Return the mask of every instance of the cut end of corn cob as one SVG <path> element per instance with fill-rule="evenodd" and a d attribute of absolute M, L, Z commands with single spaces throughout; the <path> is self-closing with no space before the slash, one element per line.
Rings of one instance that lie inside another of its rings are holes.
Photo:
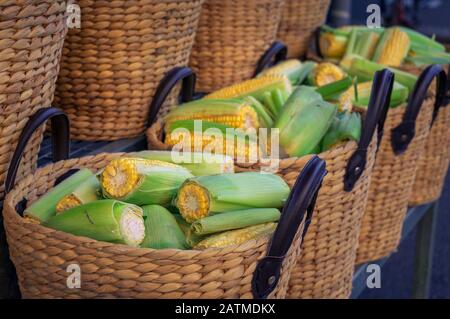
<path fill-rule="evenodd" d="M 341 95 L 339 98 L 338 107 L 338 111 L 340 112 L 347 111 L 351 112 L 353 107 L 352 103 L 353 101 L 353 95 L 350 91 L 350 88 L 349 90 L 341 94 Z"/>
<path fill-rule="evenodd" d="M 142 217 L 143 212 L 139 207 L 132 205 L 125 207 L 123 212 L 120 218 L 119 223 L 120 231 L 123 237 L 124 242 L 128 245 L 134 247 L 138 247 L 140 243 L 144 240 L 145 236 L 145 228 L 144 221 Z"/>
<path fill-rule="evenodd" d="M 250 240 L 258 238 L 263 236 L 268 235 L 275 231 L 277 223 L 265 223 L 240 229 L 229 231 L 224 232 L 208 237 L 197 244 L 193 248 L 200 250 L 211 248 L 220 248 L 233 245 L 238 245 Z"/>
<path fill-rule="evenodd" d="M 314 82 L 315 85 L 320 87 L 343 79 L 346 75 L 339 67 L 331 63 L 319 63 L 313 72 Z"/>
<path fill-rule="evenodd" d="M 329 32 L 324 32 L 320 34 L 319 44 L 320 50 L 323 55 L 328 58 L 341 58 L 344 54 L 346 49 L 347 41 L 347 37 L 339 36 Z"/>
<path fill-rule="evenodd" d="M 408 35 L 399 28 L 391 28 L 386 30 L 381 39 L 375 52 L 374 61 L 384 65 L 396 67 L 401 66 L 409 51 L 410 45 L 410 41 Z"/>
<path fill-rule="evenodd" d="M 201 218 L 208 216 L 210 208 L 210 199 L 208 190 L 203 187 L 197 183 L 192 181 L 187 181 L 179 189 L 176 201 L 177 201 L 176 205 L 180 211 L 181 214 L 186 221 L 190 223 Z"/>
<path fill-rule="evenodd" d="M 83 204 L 77 197 L 72 194 L 66 196 L 59 201 L 56 206 L 56 213 L 59 214 L 67 210 L 78 206 L 82 204 Z"/>

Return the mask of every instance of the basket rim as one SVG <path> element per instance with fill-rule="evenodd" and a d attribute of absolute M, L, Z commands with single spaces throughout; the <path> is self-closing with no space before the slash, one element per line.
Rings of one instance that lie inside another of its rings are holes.
<path fill-rule="evenodd" d="M 150 253 L 154 256 L 160 254 L 162 258 L 155 259 L 167 259 L 166 255 L 170 252 L 176 253 L 177 256 L 182 255 L 187 259 L 204 254 L 208 254 L 210 257 L 212 252 L 217 256 L 224 255 L 231 252 L 237 252 L 248 251 L 253 248 L 257 248 L 269 243 L 272 234 L 262 236 L 256 239 L 252 239 L 237 245 L 231 245 L 219 248 L 210 248 L 201 250 L 187 249 L 189 250 L 171 249 L 155 249 L 149 248 L 133 247 L 123 244 L 118 244 L 101 241 L 82 236 L 77 236 L 72 234 L 46 227 L 44 225 L 29 221 L 25 218 L 19 215 L 15 207 L 20 200 L 16 199 L 15 196 L 20 189 L 31 184 L 39 177 L 49 175 L 42 173 L 46 171 L 52 171 L 52 167 L 74 159 L 70 159 L 48 164 L 38 169 L 34 172 L 18 182 L 10 192 L 6 196 L 4 200 L 4 208 L 3 212 L 5 223 L 5 228 L 8 229 L 9 222 L 13 222 L 27 228 L 31 228 L 36 232 L 47 233 L 51 232 L 56 234 L 60 238 L 66 237 L 72 241 L 78 241 L 83 245 L 90 245 L 100 243 L 100 246 L 96 245 L 97 249 L 107 249 L 113 247 L 118 247 L 123 254 L 134 252 L 137 250 L 141 251 L 140 255 L 144 255 Z M 106 156 L 123 156 L 128 153 L 100 153 L 94 156 L 86 156 L 75 159 L 91 159 L 100 158 Z M 73 168 L 81 168 L 86 166 L 80 165 L 65 167 L 64 170 L 67 171 Z"/>

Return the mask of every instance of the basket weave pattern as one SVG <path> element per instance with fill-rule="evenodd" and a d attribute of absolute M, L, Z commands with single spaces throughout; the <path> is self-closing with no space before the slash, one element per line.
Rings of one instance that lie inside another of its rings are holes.
<path fill-rule="evenodd" d="M 287 45 L 288 49 L 288 57 L 294 58 L 298 58 L 304 55 L 307 51 L 310 39 L 315 29 L 324 24 L 330 4 L 331 0 L 285 0 L 282 16 L 277 36 L 281 41 Z"/>
<path fill-rule="evenodd" d="M 82 16 L 80 29 L 69 30 L 64 47 L 55 99 L 56 105 L 62 108 L 70 117 L 72 137 L 83 140 L 112 140 L 141 135 L 145 130 L 151 101 L 160 80 L 173 67 L 187 65 L 194 38 L 203 0 L 120 0 L 106 1 L 78 0 Z"/>
<path fill-rule="evenodd" d="M 17 203 L 26 198 L 31 203 L 52 188 L 56 179 L 71 168 L 87 167 L 95 170 L 103 167 L 112 159 L 123 154 L 104 154 L 57 162 L 36 171 L 36 173 L 23 179 L 6 197 L 4 213 L 5 225 L 11 256 L 17 270 L 21 292 L 24 298 L 252 298 L 251 287 L 252 276 L 258 260 L 265 256 L 269 237 L 252 240 L 240 245 L 217 249 L 183 251 L 172 249 L 160 250 L 137 248 L 97 241 L 83 237 L 78 237 L 28 222 L 18 215 L 15 209 Z M 280 281 L 270 298 L 284 298 L 288 285 L 289 273 L 300 251 L 300 235 L 303 229 L 303 221 L 283 264 Z M 66 282 L 70 274 L 66 271 L 69 264 L 78 264 L 81 269 L 81 289 L 68 289 Z"/>
<path fill-rule="evenodd" d="M 365 171 L 351 192 L 344 192 L 343 180 L 347 164 L 349 159 L 356 149 L 356 143 L 349 142 L 317 156 L 325 160 L 328 173 L 319 192 L 312 220 L 302 246 L 302 251 L 292 272 L 287 297 L 292 298 L 348 298 L 351 292 L 352 279 L 358 241 L 359 229 L 367 198 L 371 172 L 375 161 L 376 139 L 374 138 L 368 150 L 368 158 Z M 300 158 L 289 158 L 280 160 L 278 174 L 292 187 L 299 173 L 312 156 L 305 156 Z M 163 121 L 158 121 L 147 130 L 148 149 L 170 150 L 172 147 L 162 142 Z M 235 167 L 236 171 L 260 170 L 259 164 L 246 166 L 238 163 Z"/>
<path fill-rule="evenodd" d="M 402 106 L 389 110 L 384 128 L 384 135 L 377 156 L 371 182 L 366 210 L 362 221 L 357 258 L 357 264 L 380 259 L 395 251 L 400 240 L 404 217 L 407 211 L 408 201 L 413 185 L 419 159 L 423 151 L 429 133 L 434 101 L 432 97 L 426 98 L 416 121 L 416 129 L 415 136 L 405 152 L 400 155 L 394 155 L 391 144 L 391 130 L 400 124 L 406 108 Z"/>
<path fill-rule="evenodd" d="M 283 0 L 205 0 L 202 10 L 198 29 L 190 61 L 190 67 L 197 73 L 197 90 L 208 92 L 251 78 L 261 55 L 267 50 L 275 39 L 280 18 Z"/>
<path fill-rule="evenodd" d="M 426 143 L 424 151 L 419 161 L 415 179 L 411 195 L 408 203 L 413 206 L 419 205 L 437 200 L 441 195 L 448 169 L 450 158 L 450 105 L 441 108 L 433 124 Z"/>
<path fill-rule="evenodd" d="M 4 194 L 4 182 L 9 164 L 21 132 L 30 116 L 41 108 L 50 106 L 53 99 L 56 78 L 59 70 L 59 62 L 66 29 L 66 1 L 8 1 L 0 3 L 0 186 L 0 199 Z M 39 149 L 42 138 L 43 129 L 39 129 L 34 135 L 27 147 L 18 174 L 19 179 L 35 169 Z"/>

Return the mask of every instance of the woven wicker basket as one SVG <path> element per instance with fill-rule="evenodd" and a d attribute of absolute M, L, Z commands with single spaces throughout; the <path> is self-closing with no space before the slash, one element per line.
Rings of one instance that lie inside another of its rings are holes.
<path fill-rule="evenodd" d="M 31 115 L 39 109 L 50 105 L 53 99 L 55 83 L 59 68 L 59 62 L 64 39 L 66 32 L 66 1 L 44 0 L 40 1 L 1 1 L 0 6 L 0 136 L 0 200 L 4 194 L 4 182 L 11 157 L 18 140 L 20 133 Z M 43 128 L 35 134 L 26 151 L 19 172 L 19 178 L 28 174 L 36 167 L 37 156 L 42 138 Z"/>
<path fill-rule="evenodd" d="M 419 161 L 413 188 L 409 200 L 409 205 L 414 206 L 423 204 L 437 200 L 441 195 L 448 169 L 450 158 L 450 99 L 447 99 L 437 112 L 434 119 L 431 130 L 427 139 L 424 152 Z M 447 75 L 447 82 L 450 82 L 450 72 Z M 417 68 L 413 73 L 420 72 Z"/>
<path fill-rule="evenodd" d="M 63 161 L 42 168 L 19 183 L 6 197 L 4 211 L 5 225 L 12 259 L 17 270 L 21 292 L 24 298 L 247 298 L 258 297 L 281 298 L 285 296 L 290 273 L 300 250 L 301 236 L 304 230 L 305 212 L 320 184 L 324 171 L 314 183 L 315 187 L 303 203 L 295 203 L 304 211 L 284 212 L 283 216 L 298 216 L 295 230 L 290 240 L 281 225 L 292 227 L 292 218 L 280 222 L 273 239 L 274 245 L 268 245 L 269 237 L 249 241 L 243 244 L 219 249 L 209 249 L 201 251 L 184 251 L 172 249 L 160 250 L 136 248 L 102 242 L 57 231 L 24 220 L 16 210 L 16 206 L 24 198 L 31 202 L 41 196 L 53 186 L 56 179 L 69 170 L 75 168 L 86 167 L 97 170 L 106 165 L 110 160 L 124 154 L 104 154 Z M 67 267 L 72 264 L 80 265 L 81 272 L 81 289 L 71 289 L 67 287 L 68 276 Z M 282 254 L 274 254 L 273 248 L 285 240 L 293 243 Z M 301 190 L 310 185 L 303 180 L 298 183 L 297 190 Z M 312 175 L 317 179 L 317 171 Z M 273 281 L 273 276 L 280 280 Z"/>
<path fill-rule="evenodd" d="M 288 57 L 299 58 L 303 56 L 307 51 L 311 37 L 314 31 L 325 22 L 331 0 L 285 0 L 285 3 L 280 24 L 278 31 L 277 37 L 289 47 Z"/>
<path fill-rule="evenodd" d="M 357 264 L 380 259 L 395 251 L 401 238 L 401 232 L 419 160 L 424 150 L 428 135 L 429 135 L 435 99 L 427 92 L 435 76 L 439 76 L 440 87 L 439 94 L 443 94 L 444 90 L 445 74 L 440 66 L 435 65 L 426 69 L 419 78 L 414 91 L 407 106 L 403 105 L 389 110 L 384 127 L 384 136 L 378 151 L 369 192 L 367 207 L 362 221 L 357 258 Z"/>
<path fill-rule="evenodd" d="M 317 155 L 327 163 L 327 173 L 317 199 L 317 203 L 309 230 L 304 239 L 302 252 L 295 267 L 292 271 L 287 298 L 348 298 L 351 292 L 352 279 L 360 224 L 365 207 L 369 186 L 370 177 L 375 158 L 376 146 L 376 138 L 374 133 L 378 118 L 382 118 L 384 113 L 379 110 L 387 107 L 384 102 L 388 93 L 388 79 L 392 74 L 384 72 L 382 76 L 377 77 L 378 84 L 374 91 L 379 93 L 374 105 L 370 109 L 372 113 L 366 117 L 371 119 L 371 124 L 365 123 L 360 145 L 353 142 L 346 143 L 336 148 Z M 311 157 L 305 156 L 300 158 L 289 158 L 280 160 L 278 172 L 291 186 L 297 177 L 298 173 Z M 163 128 L 164 124 L 160 118 L 147 131 L 149 149 L 169 150 L 171 147 L 163 142 Z M 261 169 L 258 164 L 248 166 L 238 163 L 235 168 L 239 171 L 256 170 Z M 350 179 L 355 184 L 345 186 Z M 366 167 L 361 169 L 363 161 Z M 358 169 L 358 173 L 354 173 L 353 169 Z"/>
<path fill-rule="evenodd" d="M 215 0 L 205 0 L 202 11 L 196 38 L 190 61 L 190 66 L 198 76 L 197 88 L 203 92 L 210 92 L 252 77 L 259 58 L 275 40 L 282 9 L 283 0 L 235 0 L 231 1 Z"/>
<path fill-rule="evenodd" d="M 81 29 L 71 29 L 67 36 L 61 61 L 61 71 L 59 75 L 55 97 L 55 105 L 60 107 L 71 117 L 72 137 L 83 140 L 111 140 L 137 136 L 143 133 L 146 127 L 150 104 L 157 85 L 166 72 L 174 67 L 187 65 L 194 39 L 203 0 L 136 0 L 128 1 L 122 0 L 104 1 L 78 0 L 82 12 Z"/>

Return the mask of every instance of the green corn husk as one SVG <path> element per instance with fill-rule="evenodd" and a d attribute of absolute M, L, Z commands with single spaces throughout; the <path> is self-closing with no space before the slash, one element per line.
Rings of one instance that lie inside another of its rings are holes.
<path fill-rule="evenodd" d="M 184 234 L 186 242 L 186 245 L 190 248 L 192 248 L 207 237 L 206 235 L 198 235 L 194 233 L 191 229 L 191 224 L 186 221 L 180 214 L 174 214 L 174 216 L 177 222 Z"/>
<path fill-rule="evenodd" d="M 217 214 L 202 218 L 192 223 L 191 230 L 197 235 L 205 235 L 230 230 L 237 229 L 269 222 L 277 222 L 281 215 L 279 210 L 275 208 L 261 208 L 257 209 L 253 209 L 234 211 Z"/>
<path fill-rule="evenodd" d="M 100 176 L 100 180 L 104 197 L 111 198 L 138 205 L 149 205 L 153 204 L 164 205 L 169 204 L 176 193 L 180 185 L 187 179 L 194 176 L 187 169 L 178 165 L 170 163 L 154 160 L 148 160 L 137 158 L 118 158 L 110 162 L 105 168 Z"/>
<path fill-rule="evenodd" d="M 262 126 L 266 128 L 270 128 L 273 124 L 273 118 L 274 116 L 270 109 L 265 107 L 264 105 L 257 100 L 251 96 L 248 96 L 244 98 L 254 109 L 258 115 L 259 119 L 262 124 Z"/>
<path fill-rule="evenodd" d="M 363 81 L 369 81 L 373 80 L 375 72 L 386 68 L 385 66 L 376 63 L 359 57 L 353 57 L 350 68 L 348 71 L 352 76 L 357 76 L 359 80 Z M 414 75 L 394 68 L 388 67 L 387 69 L 391 70 L 395 75 L 395 80 L 401 84 L 407 87 L 410 93 L 414 88 L 415 84 L 418 78 Z"/>
<path fill-rule="evenodd" d="M 423 67 L 427 66 L 431 64 L 439 64 L 443 65 L 446 64 L 450 64 L 450 53 L 444 52 L 423 50 L 419 50 L 411 50 L 406 58 L 406 62 L 412 64 L 416 66 Z"/>
<path fill-rule="evenodd" d="M 319 93 L 320 99 L 315 98 L 316 91 L 312 94 L 308 92 L 302 87 L 301 87 L 293 93 L 287 102 L 285 107 L 292 115 L 285 125 L 279 125 L 280 132 L 279 137 L 280 145 L 283 149 L 285 153 L 291 157 L 300 157 L 312 153 L 317 147 L 331 125 L 337 110 L 336 106 L 327 102 L 323 101 Z M 295 113 L 291 110 L 295 108 Z M 286 123 L 283 119 L 282 124 Z"/>
<path fill-rule="evenodd" d="M 317 63 L 310 61 L 306 61 L 304 62 L 303 62 L 300 75 L 299 74 L 298 80 L 296 85 L 301 85 L 306 81 L 308 77 L 314 69 L 316 67 Z"/>
<path fill-rule="evenodd" d="M 347 76 L 343 79 L 323 86 L 317 88 L 316 91 L 321 95 L 324 100 L 327 100 L 331 98 L 337 94 L 342 93 L 347 90 L 352 86 L 353 82 L 352 78 Z"/>
<path fill-rule="evenodd" d="M 367 31 L 361 33 L 358 38 L 355 47 L 355 54 L 356 54 L 362 57 L 370 60 L 373 56 L 375 53 L 380 37 L 379 33 L 371 31 Z"/>
<path fill-rule="evenodd" d="M 100 183 L 97 176 L 93 175 L 79 184 L 74 191 L 69 194 L 65 196 L 57 203 L 56 208 L 56 212 L 59 213 L 63 212 L 71 208 L 101 199 L 100 192 Z"/>
<path fill-rule="evenodd" d="M 142 215 L 142 210 L 140 207 L 115 200 L 99 200 L 94 202 L 89 203 L 70 209 L 63 213 L 49 218 L 43 225 L 50 228 L 72 234 L 78 236 L 88 237 L 96 240 L 129 245 L 137 248 L 144 238 L 145 234 L 145 230 L 144 221 Z"/>
<path fill-rule="evenodd" d="M 179 165 L 187 169 L 195 176 L 211 175 L 225 173 L 234 173 L 234 162 L 232 157 L 225 155 L 215 154 L 215 160 L 212 162 L 208 162 L 204 160 L 199 161 L 198 159 L 203 159 L 203 153 L 190 152 L 179 154 L 182 159 L 181 163 L 175 155 L 170 151 L 162 151 L 148 150 L 131 153 L 127 156 L 152 160 L 157 160 L 171 163 Z"/>
<path fill-rule="evenodd" d="M 361 134 L 361 128 L 362 126 L 360 114 L 356 112 L 342 112 L 337 115 L 334 120 L 333 123 L 328 131 L 325 135 L 322 141 L 322 152 L 326 151 L 332 148 L 336 145 L 342 142 L 352 140 L 358 142 L 360 138 Z"/>
<path fill-rule="evenodd" d="M 399 28 L 408 35 L 409 38 L 411 43 L 411 50 L 415 51 L 418 50 L 436 51 L 441 52 L 445 52 L 445 46 L 441 44 L 433 39 L 426 36 L 418 32 L 408 28 L 404 27 L 397 27 Z"/>
<path fill-rule="evenodd" d="M 358 107 L 367 108 L 369 104 L 372 86 L 372 82 L 364 82 L 366 83 L 361 83 L 357 85 L 357 92 L 353 89 L 350 93 L 352 96 L 352 104 Z M 402 104 L 407 101 L 409 94 L 408 88 L 404 86 L 397 82 L 394 82 L 390 100 L 390 107 L 392 108 Z"/>
<path fill-rule="evenodd" d="M 278 208 L 282 207 L 290 192 L 289 187 L 283 179 L 276 175 L 254 172 L 246 172 L 235 174 L 226 174 L 196 177 L 187 180 L 180 188 L 175 199 L 175 206 L 179 209 L 180 213 L 188 222 L 192 222 L 201 218 L 208 216 L 212 213 L 222 213 L 237 210 L 256 208 Z"/>
<path fill-rule="evenodd" d="M 267 223 L 234 230 L 228 231 L 210 236 L 205 239 L 197 244 L 194 248 L 199 250 L 211 248 L 220 248 L 232 245 L 238 245 L 250 240 L 265 236 L 273 233 L 276 229 L 277 223 Z"/>
<path fill-rule="evenodd" d="M 186 239 L 183 232 L 177 222 L 174 216 L 164 207 L 156 205 L 149 205 L 141 207 L 144 215 L 145 233 L 145 237 L 140 246 L 144 248 L 163 249 L 187 249 L 189 248 L 186 242 Z"/>
<path fill-rule="evenodd" d="M 52 216 L 56 215 L 56 207 L 58 203 L 61 199 L 75 191 L 80 184 L 95 175 L 88 169 L 80 169 L 80 170 L 66 179 L 61 182 L 40 198 L 35 202 L 30 205 L 24 212 L 24 216 L 35 220 L 41 222 L 45 222 Z"/>

